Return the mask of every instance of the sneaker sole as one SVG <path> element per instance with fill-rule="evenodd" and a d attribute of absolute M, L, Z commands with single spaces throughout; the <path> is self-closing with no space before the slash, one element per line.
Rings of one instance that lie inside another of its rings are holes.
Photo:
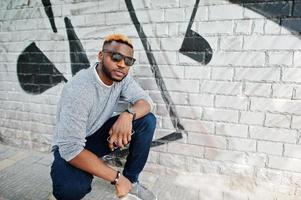
<path fill-rule="evenodd" d="M 123 200 L 143 200 L 139 198 L 134 195 L 130 194 L 128 194 L 128 195 L 120 199 Z"/>
<path fill-rule="evenodd" d="M 139 198 L 134 195 L 130 194 L 128 194 L 128 195 L 120 199 L 123 200 L 144 200 L 140 198 Z M 157 197 L 157 195 L 154 200 L 158 200 Z"/>

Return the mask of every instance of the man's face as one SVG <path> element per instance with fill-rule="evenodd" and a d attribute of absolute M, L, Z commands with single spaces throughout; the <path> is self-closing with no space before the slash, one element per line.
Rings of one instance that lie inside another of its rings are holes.
<path fill-rule="evenodd" d="M 115 62 L 112 58 L 112 53 L 115 52 L 120 54 L 126 57 L 133 57 L 133 49 L 126 44 L 121 43 L 114 41 L 105 45 L 103 48 L 102 52 L 99 53 L 99 60 L 102 64 L 102 70 L 107 78 L 113 81 L 119 82 L 121 81 L 127 76 L 130 66 L 126 65 L 125 60 L 126 59 L 121 59 L 119 62 L 115 60 Z"/>

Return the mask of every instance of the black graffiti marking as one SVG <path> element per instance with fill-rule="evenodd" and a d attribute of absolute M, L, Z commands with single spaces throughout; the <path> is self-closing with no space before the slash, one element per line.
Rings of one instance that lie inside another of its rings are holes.
<path fill-rule="evenodd" d="M 34 42 L 25 48 L 23 52 L 19 56 L 17 62 L 17 76 L 21 86 L 23 90 L 29 93 L 34 94 L 39 94 L 56 85 L 61 82 L 67 82 L 66 78 L 61 74 L 47 57 L 36 45 Z"/>
<path fill-rule="evenodd" d="M 161 138 L 157 139 L 156 140 L 152 142 L 151 147 L 154 147 L 162 145 L 168 142 L 174 141 L 178 140 L 182 138 L 182 134 L 177 132 L 174 132 Z"/>
<path fill-rule="evenodd" d="M 57 32 L 57 28 L 56 27 L 53 13 L 50 0 L 42 0 L 42 3 L 44 7 L 44 9 L 49 20 L 53 31 L 54 32 L 56 33 Z"/>
<path fill-rule="evenodd" d="M 301 1 L 297 0 L 282 1 L 270 0 L 228 0 L 232 3 L 238 4 L 249 9 L 254 11 L 277 23 L 281 26 L 285 27 L 291 31 L 292 32 L 297 32 L 301 33 Z"/>
<path fill-rule="evenodd" d="M 195 60 L 204 64 L 208 64 L 210 61 L 212 57 L 212 49 L 207 41 L 201 36 L 197 33 L 191 29 L 198 8 L 199 0 L 196 0 L 192 14 L 185 35 L 182 45 L 179 51 L 183 54 Z"/>
<path fill-rule="evenodd" d="M 186 132 L 180 121 L 176 111 L 175 106 L 167 90 L 163 79 L 153 54 L 152 55 L 151 45 L 148 43 L 147 38 L 143 30 L 143 28 L 138 20 L 133 7 L 131 0 L 125 0 L 126 5 L 131 18 L 133 23 L 134 24 L 142 43 L 151 67 L 151 70 L 154 75 L 156 82 L 156 83 L 160 90 L 161 95 L 169 112 L 171 119 L 173 125 L 176 130 L 176 132 L 175 133 L 171 133 L 171 135 L 178 135 L 180 134 L 182 139 L 182 133 L 186 133 Z"/>
<path fill-rule="evenodd" d="M 65 17 L 64 19 L 67 33 L 69 43 L 70 53 L 71 66 L 72 76 L 73 76 L 79 71 L 90 67 L 90 63 L 88 59 L 80 40 L 79 39 L 76 34 L 73 27 L 71 22 L 69 18 Z"/>

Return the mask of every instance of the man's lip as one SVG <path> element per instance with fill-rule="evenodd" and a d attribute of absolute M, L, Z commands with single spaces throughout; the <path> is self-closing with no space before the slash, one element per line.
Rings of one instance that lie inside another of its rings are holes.
<path fill-rule="evenodd" d="M 114 70 L 115 73 L 119 74 L 120 72 L 121 75 L 125 75 L 125 73 L 121 71 L 117 70 Z"/>

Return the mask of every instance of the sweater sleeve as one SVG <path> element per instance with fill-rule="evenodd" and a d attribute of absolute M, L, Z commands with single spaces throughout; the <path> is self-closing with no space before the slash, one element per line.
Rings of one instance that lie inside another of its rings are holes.
<path fill-rule="evenodd" d="M 121 94 L 122 99 L 132 104 L 133 104 L 137 101 L 142 99 L 147 101 L 150 104 L 151 108 L 152 111 L 153 107 L 153 102 L 151 98 L 149 96 L 140 86 L 133 78 L 132 76 L 128 75 L 125 80 L 125 84 L 124 84 L 122 89 Z"/>
<path fill-rule="evenodd" d="M 60 109 L 58 115 L 56 130 L 58 134 L 57 143 L 61 157 L 67 161 L 69 161 L 81 152 L 84 148 L 86 140 L 86 126 L 88 118 L 89 112 L 89 102 L 91 98 L 89 99 L 89 95 L 84 94 L 79 90 L 69 88 L 64 90 L 60 101 Z M 83 90 L 85 93 L 88 91 Z"/>

